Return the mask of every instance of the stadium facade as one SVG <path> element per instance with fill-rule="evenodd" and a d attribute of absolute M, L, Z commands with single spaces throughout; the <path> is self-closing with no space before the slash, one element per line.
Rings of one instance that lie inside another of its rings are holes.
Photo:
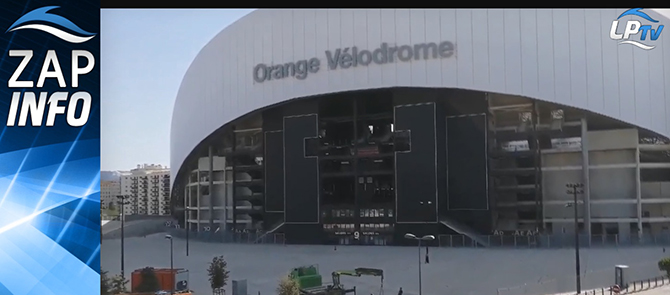
<path fill-rule="evenodd" d="M 655 49 L 645 50 L 610 38 L 611 25 L 624 10 L 441 10 L 256 10 L 223 30 L 201 50 L 186 73 L 177 96 L 171 126 L 171 188 L 173 212 L 181 225 L 192 231 L 249 230 L 284 233 L 288 243 L 403 244 L 403 234 L 463 234 L 477 240 L 476 235 L 524 233 L 561 234 L 574 233 L 573 210 L 565 206 L 573 199 L 565 190 L 568 183 L 583 183 L 578 202 L 579 227 L 585 235 L 616 234 L 623 238 L 666 232 L 670 224 L 670 143 L 670 38 L 663 36 L 654 41 Z M 670 21 L 653 10 L 643 10 L 662 24 Z M 620 22 L 636 17 L 623 16 Z"/>

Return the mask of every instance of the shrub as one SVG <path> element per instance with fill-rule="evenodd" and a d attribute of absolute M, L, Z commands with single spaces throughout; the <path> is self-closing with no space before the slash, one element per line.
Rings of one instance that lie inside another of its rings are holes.
<path fill-rule="evenodd" d="M 100 285 L 101 289 L 101 295 L 109 295 L 110 293 L 110 280 L 108 276 L 107 275 L 107 271 L 101 271 L 100 277 L 101 281 Z"/>
<path fill-rule="evenodd" d="M 666 276 L 667 274 L 670 278 L 670 258 L 665 258 L 661 260 L 658 263 L 659 270 L 664 271 L 666 272 Z"/>
<path fill-rule="evenodd" d="M 282 279 L 281 279 L 277 288 L 277 294 L 280 295 L 300 295 L 300 289 L 298 283 L 294 280 L 287 276 Z"/>
<path fill-rule="evenodd" d="M 129 281 L 125 279 L 120 275 L 116 275 L 110 279 L 110 285 L 109 294 L 113 295 L 125 293 L 128 291 L 126 286 L 128 282 Z"/>
<path fill-rule="evenodd" d="M 222 288 L 227 285 L 227 283 L 229 276 L 229 272 L 227 269 L 227 263 L 223 257 L 224 256 L 219 256 L 213 258 L 209 265 L 208 270 L 210 285 L 214 294 L 216 290 Z"/>

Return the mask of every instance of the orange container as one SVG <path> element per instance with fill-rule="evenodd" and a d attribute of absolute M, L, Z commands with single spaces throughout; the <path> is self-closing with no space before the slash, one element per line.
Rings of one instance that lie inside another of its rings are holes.
<path fill-rule="evenodd" d="M 172 270 L 168 268 L 155 268 L 154 270 L 161 290 L 170 291 L 176 282 L 176 274 L 180 269 L 176 269 Z M 137 287 L 141 284 L 142 280 L 142 269 L 138 269 L 133 271 L 131 277 L 131 292 L 137 292 Z"/>
<path fill-rule="evenodd" d="M 136 270 L 132 272 L 131 277 L 131 291 L 132 293 L 136 293 L 137 292 L 137 288 L 141 283 L 141 278 L 142 278 L 141 274 L 141 270 Z"/>
<path fill-rule="evenodd" d="M 159 283 L 161 290 L 165 290 L 168 291 L 175 287 L 176 282 L 175 278 L 177 270 L 176 269 L 172 271 L 169 269 L 163 269 L 156 271 L 156 273 Z"/>

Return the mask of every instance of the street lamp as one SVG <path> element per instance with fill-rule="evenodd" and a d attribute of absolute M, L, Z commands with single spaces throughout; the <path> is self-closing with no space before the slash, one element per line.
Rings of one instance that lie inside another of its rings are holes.
<path fill-rule="evenodd" d="M 405 233 L 404 238 L 418 241 L 419 267 L 419 295 L 422 295 L 422 284 L 421 263 L 421 241 L 431 241 L 435 239 L 435 235 L 427 235 L 420 237 L 420 238 L 415 235 L 411 233 Z"/>
<path fill-rule="evenodd" d="M 165 238 L 166 239 L 170 241 L 170 272 L 172 277 L 175 278 L 173 263 L 173 239 L 171 235 L 166 235 Z M 173 283 L 171 287 L 171 294 L 174 294 L 174 286 L 175 280 L 171 280 L 173 281 Z"/>
<path fill-rule="evenodd" d="M 126 204 L 127 205 L 131 203 L 127 201 L 126 200 L 127 196 L 125 195 L 117 195 L 117 204 L 118 204 L 120 208 L 121 234 L 121 276 L 125 279 L 124 250 L 124 238 L 125 218 L 125 214 L 124 209 Z"/>
<path fill-rule="evenodd" d="M 567 188 L 567 193 L 573 195 L 573 202 L 566 204 L 566 207 L 574 207 L 574 220 L 575 230 L 574 228 L 575 235 L 575 256 L 576 278 L 576 284 L 577 294 L 581 294 L 581 282 L 580 271 L 579 234 L 578 212 L 577 199 L 577 195 L 583 193 L 583 183 L 569 183 L 565 185 L 568 189 Z"/>

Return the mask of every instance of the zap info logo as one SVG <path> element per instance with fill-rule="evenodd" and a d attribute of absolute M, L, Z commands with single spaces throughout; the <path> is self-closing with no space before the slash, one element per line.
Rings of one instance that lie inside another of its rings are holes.
<path fill-rule="evenodd" d="M 21 62 L 8 80 L 8 87 L 16 90 L 12 95 L 6 126 L 11 127 L 15 126 L 22 127 L 29 125 L 36 127 L 41 126 L 45 123 L 44 117 L 46 113 L 46 126 L 53 128 L 57 115 L 65 115 L 69 126 L 80 127 L 86 124 L 91 113 L 92 97 L 87 91 L 76 91 L 79 86 L 80 76 L 88 74 L 94 69 L 95 59 L 92 53 L 86 50 L 71 50 L 71 52 L 60 52 L 61 57 L 66 54 L 71 56 L 71 80 L 70 88 L 75 91 L 69 91 L 64 72 L 55 49 L 48 49 L 42 61 L 33 61 L 34 51 L 30 49 L 9 49 L 8 56 L 14 58 L 22 58 Z M 49 12 L 60 7 L 56 6 L 47 6 L 30 11 L 21 17 L 7 29 L 6 33 L 16 33 L 28 29 L 41 31 L 52 35 L 66 42 L 77 44 L 87 42 L 97 35 L 84 30 L 65 17 Z M 22 74 L 30 64 L 42 62 L 42 66 L 37 81 L 25 80 L 19 80 Z M 61 91 L 44 91 L 46 79 L 55 79 Z M 26 89 L 36 89 L 41 91 L 26 91 Z M 77 113 L 78 106 L 81 106 L 81 111 Z M 29 124 L 28 117 L 31 119 Z"/>
<path fill-rule="evenodd" d="M 619 41 L 619 44 L 630 44 L 645 50 L 650 50 L 655 48 L 655 44 L 660 36 L 664 27 L 659 21 L 652 18 L 641 10 L 642 8 L 634 8 L 623 12 L 617 19 L 612 22 L 610 33 L 610 38 Z M 619 20 L 625 16 L 631 16 L 635 18 L 625 22 Z"/>

